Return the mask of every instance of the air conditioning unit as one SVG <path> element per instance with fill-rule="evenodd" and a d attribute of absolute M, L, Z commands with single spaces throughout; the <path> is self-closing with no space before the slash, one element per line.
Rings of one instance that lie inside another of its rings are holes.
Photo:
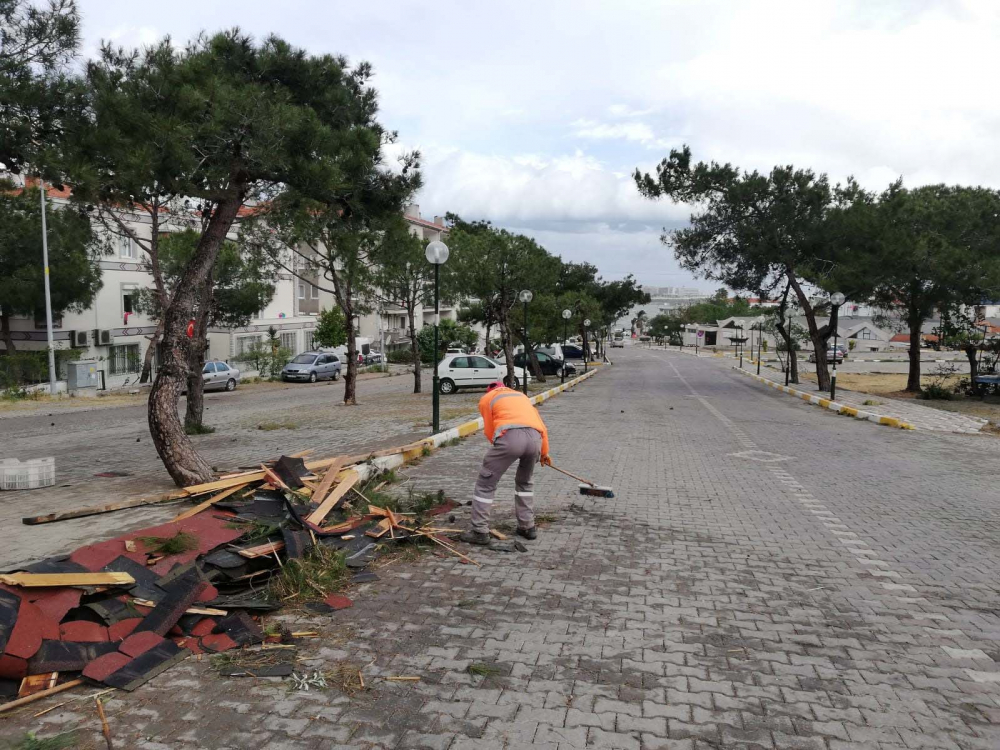
<path fill-rule="evenodd" d="M 93 333 L 95 345 L 102 346 L 109 346 L 113 344 L 114 338 L 110 329 L 94 329 Z"/>
<path fill-rule="evenodd" d="M 79 330 L 71 332 L 71 344 L 72 348 L 88 348 L 91 344 L 91 332 L 87 330 Z"/>

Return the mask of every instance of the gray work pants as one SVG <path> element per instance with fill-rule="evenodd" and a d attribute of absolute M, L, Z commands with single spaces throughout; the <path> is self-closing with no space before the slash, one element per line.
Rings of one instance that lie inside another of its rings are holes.
<path fill-rule="evenodd" d="M 486 454 L 475 486 L 472 504 L 472 530 L 488 534 L 490 515 L 497 486 L 504 473 L 515 461 L 519 461 L 515 477 L 515 512 L 518 528 L 525 529 L 534 527 L 533 498 L 533 471 L 541 453 L 541 434 L 533 428 L 515 428 L 506 431 L 492 443 Z"/>

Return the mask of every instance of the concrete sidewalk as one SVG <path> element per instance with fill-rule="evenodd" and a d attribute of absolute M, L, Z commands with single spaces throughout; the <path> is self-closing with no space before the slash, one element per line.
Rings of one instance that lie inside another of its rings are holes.
<path fill-rule="evenodd" d="M 910 426 L 914 429 L 969 434 L 979 433 L 988 420 L 977 417 L 942 410 L 922 405 L 914 400 L 909 401 L 844 389 L 837 387 L 836 403 L 861 411 L 888 418 Z M 780 385 L 784 385 L 784 374 L 765 366 L 760 369 L 760 377 Z M 816 391 L 814 383 L 807 382 L 789 386 L 804 393 L 816 395 L 822 398 L 827 398 L 825 392 Z M 756 375 L 756 366 L 746 360 L 744 367 L 744 372 Z"/>

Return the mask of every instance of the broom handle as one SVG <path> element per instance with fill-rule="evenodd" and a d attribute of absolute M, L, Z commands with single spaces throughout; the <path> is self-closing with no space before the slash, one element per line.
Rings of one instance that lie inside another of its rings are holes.
<path fill-rule="evenodd" d="M 549 464 L 549 467 L 584 484 L 588 485 L 592 487 L 596 486 L 594 483 L 573 474 L 558 467 L 553 464 Z"/>

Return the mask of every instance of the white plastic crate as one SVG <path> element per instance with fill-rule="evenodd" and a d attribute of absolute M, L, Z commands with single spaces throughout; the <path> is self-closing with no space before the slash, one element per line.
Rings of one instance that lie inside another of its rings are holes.
<path fill-rule="evenodd" d="M 52 486 L 55 480 L 55 470 L 54 457 L 33 459 L 22 462 L 16 459 L 0 459 L 0 490 L 12 490 L 31 489 Z"/>

